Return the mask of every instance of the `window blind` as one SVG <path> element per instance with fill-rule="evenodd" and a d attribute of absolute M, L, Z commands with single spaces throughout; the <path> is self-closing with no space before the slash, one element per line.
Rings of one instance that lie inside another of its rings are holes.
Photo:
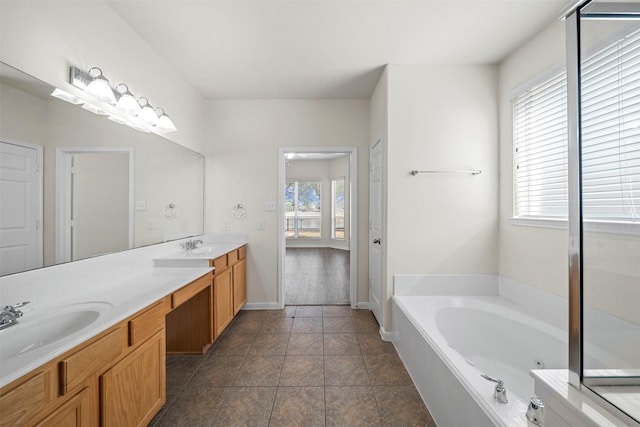
<path fill-rule="evenodd" d="M 585 60 L 582 65 L 582 156 L 583 214 L 585 219 L 600 220 L 633 221 L 640 220 L 640 30 L 611 45 Z M 513 99 L 514 159 L 514 216 L 529 218 L 567 218 L 567 166 L 566 75 L 562 73 Z"/>
<path fill-rule="evenodd" d="M 560 74 L 517 97 L 513 101 L 514 161 L 514 216 L 523 217 L 567 218 L 567 196 L 568 192 L 567 177 L 567 166 L 566 79 L 564 74 Z"/>
<path fill-rule="evenodd" d="M 583 216 L 587 219 L 640 220 L 640 32 L 636 32 L 610 46 L 583 62 L 582 70 L 582 132 Z"/>

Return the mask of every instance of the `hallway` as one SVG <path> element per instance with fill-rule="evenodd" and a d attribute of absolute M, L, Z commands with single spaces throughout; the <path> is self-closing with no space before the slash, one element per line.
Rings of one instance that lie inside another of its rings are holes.
<path fill-rule="evenodd" d="M 349 263 L 351 251 L 328 248 L 287 248 L 285 260 L 285 304 L 290 305 L 344 304 L 350 304 L 350 268 Z"/>

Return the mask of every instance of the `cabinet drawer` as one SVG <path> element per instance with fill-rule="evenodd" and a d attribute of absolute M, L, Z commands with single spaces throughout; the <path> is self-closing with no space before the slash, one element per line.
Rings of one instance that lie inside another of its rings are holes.
<path fill-rule="evenodd" d="M 246 246 L 243 246 L 237 250 L 238 252 L 238 259 L 241 260 L 246 258 Z"/>
<path fill-rule="evenodd" d="M 236 250 L 229 252 L 227 255 L 228 261 L 228 265 L 230 266 L 234 264 L 238 261 L 239 257 L 238 254 L 238 250 Z"/>
<path fill-rule="evenodd" d="M 150 308 L 135 317 L 129 321 L 129 345 L 133 346 L 144 341 L 158 331 L 165 327 L 165 306 L 164 301 L 159 301 Z"/>
<path fill-rule="evenodd" d="M 217 258 L 216 258 L 212 261 L 212 265 L 215 269 L 213 274 L 218 274 L 222 272 L 223 270 L 227 268 L 228 265 L 227 260 L 227 256 L 226 254 L 222 256 Z"/>
<path fill-rule="evenodd" d="M 0 415 L 1 417 L 0 424 L 4 426 L 22 425 L 26 421 L 32 417 L 46 405 L 45 373 L 39 373 L 39 374 L 0 397 Z"/>
<path fill-rule="evenodd" d="M 65 394 L 84 382 L 88 377 L 102 369 L 113 361 L 122 353 L 123 347 L 123 328 L 118 328 L 104 336 L 91 344 L 60 362 L 60 369 L 61 393 Z"/>
<path fill-rule="evenodd" d="M 211 277 L 209 273 L 177 291 L 172 294 L 172 308 L 175 308 L 188 300 L 197 294 L 211 284 Z"/>

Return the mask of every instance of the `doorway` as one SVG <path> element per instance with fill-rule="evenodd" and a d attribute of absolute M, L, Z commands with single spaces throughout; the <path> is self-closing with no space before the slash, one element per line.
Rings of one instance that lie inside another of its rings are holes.
<path fill-rule="evenodd" d="M 56 262 L 68 262 L 103 254 L 132 248 L 134 244 L 134 219 L 133 200 L 134 194 L 133 171 L 133 149 L 129 148 L 58 148 L 56 162 L 56 211 L 60 213 L 56 218 Z"/>
<path fill-rule="evenodd" d="M 357 264 L 357 220 L 356 203 L 357 149 L 353 147 L 281 147 L 279 151 L 278 237 L 279 279 L 278 303 L 281 308 L 287 305 L 356 304 Z"/>

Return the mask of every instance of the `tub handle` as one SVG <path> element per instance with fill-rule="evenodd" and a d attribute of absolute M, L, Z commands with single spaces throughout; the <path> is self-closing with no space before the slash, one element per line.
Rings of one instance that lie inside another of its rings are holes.
<path fill-rule="evenodd" d="M 496 383 L 495 389 L 494 396 L 498 403 L 502 403 L 504 404 L 508 403 L 507 392 L 506 388 L 504 387 L 504 383 L 502 380 L 491 377 L 485 374 L 480 375 L 485 379 Z"/>

